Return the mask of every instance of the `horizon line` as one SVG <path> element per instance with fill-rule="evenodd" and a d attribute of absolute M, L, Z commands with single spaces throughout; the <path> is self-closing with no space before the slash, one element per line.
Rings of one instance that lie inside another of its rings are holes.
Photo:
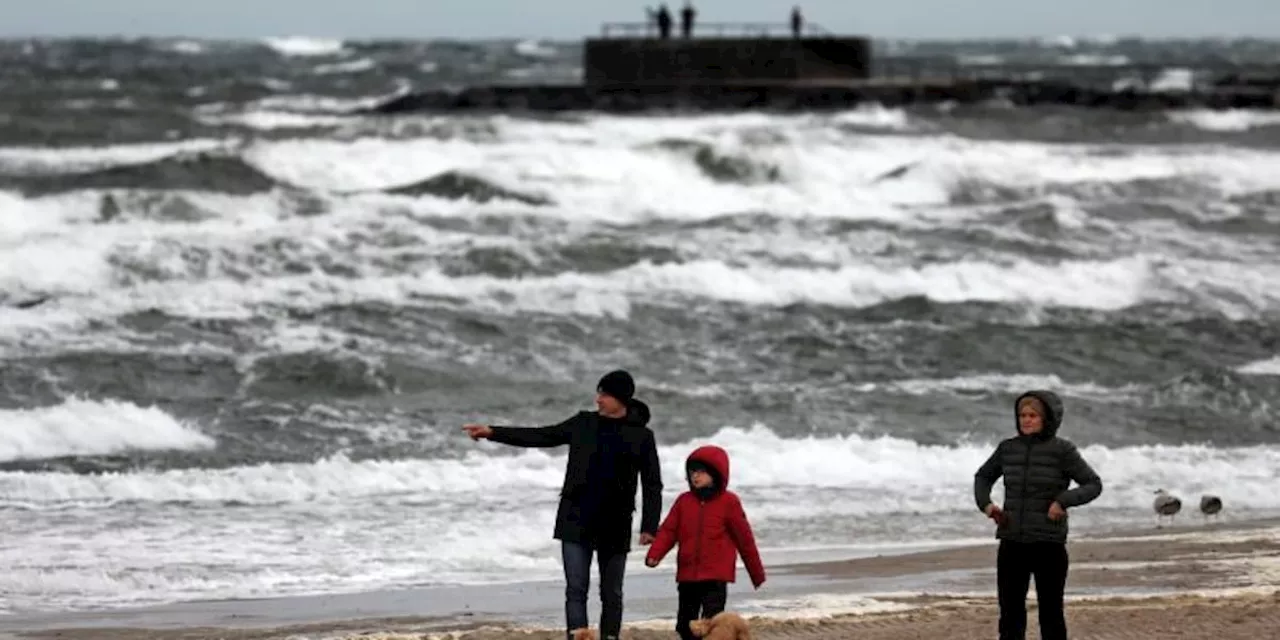
<path fill-rule="evenodd" d="M 466 42 L 521 41 L 533 40 L 554 43 L 579 42 L 600 36 L 598 32 L 580 36 L 495 35 L 470 37 L 409 35 L 345 35 L 294 33 L 283 33 L 271 35 L 190 35 L 178 33 L 121 33 L 117 32 L 61 33 L 29 33 L 25 34 L 0 32 L 0 42 L 35 40 L 181 40 L 215 42 L 259 42 L 277 39 L 302 39 L 353 42 Z M 972 36 L 904 36 L 830 32 L 831 37 L 864 37 L 874 41 L 889 41 L 927 43 L 1040 42 L 1068 38 L 1080 43 L 1103 44 L 1125 41 L 1160 42 L 1221 42 L 1258 41 L 1280 44 L 1280 35 L 1267 36 L 1246 34 L 1199 34 L 1146 36 L 1138 34 L 1108 33 L 1082 34 L 1061 33 L 1047 34 Z"/>

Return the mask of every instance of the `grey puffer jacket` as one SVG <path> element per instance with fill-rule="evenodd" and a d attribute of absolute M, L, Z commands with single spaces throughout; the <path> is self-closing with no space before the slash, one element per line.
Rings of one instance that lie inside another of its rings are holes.
<path fill-rule="evenodd" d="M 1057 436 L 1063 418 L 1064 406 L 1060 398 L 1050 391 L 1034 390 L 1023 394 L 1015 400 L 1015 431 L 1017 427 L 1017 403 L 1029 396 L 1038 398 L 1046 409 L 1043 428 L 1040 433 L 1029 436 L 1021 434 L 1003 441 L 975 474 L 974 493 L 978 509 L 984 512 L 991 502 L 990 493 L 999 477 L 1004 476 L 1005 499 L 1003 509 L 1006 521 L 997 528 L 996 538 L 1020 542 L 1048 542 L 1065 543 L 1068 535 L 1068 517 L 1055 522 L 1047 517 L 1050 506 L 1055 500 L 1065 509 L 1081 506 L 1095 500 L 1102 493 L 1102 480 L 1082 457 L 1074 444 Z M 1071 481 L 1080 485 L 1070 490 Z"/>

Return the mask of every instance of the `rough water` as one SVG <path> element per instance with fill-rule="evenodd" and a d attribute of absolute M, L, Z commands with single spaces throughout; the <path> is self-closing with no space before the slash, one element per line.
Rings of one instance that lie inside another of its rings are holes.
<path fill-rule="evenodd" d="M 269 43 L 12 41 L 0 44 L 0 557 L 0 609 L 7 613 L 556 577 L 560 571 L 551 528 L 564 451 L 518 451 L 462 438 L 463 421 L 546 425 L 590 405 L 595 379 L 614 366 L 632 369 L 653 412 L 671 504 L 688 450 L 706 441 L 723 445 L 767 560 L 826 550 L 989 537 L 971 496 L 971 476 L 996 441 L 1014 432 L 1012 398 L 1027 387 L 1054 388 L 1068 403 L 1063 435 L 1076 441 L 1107 483 L 1101 499 L 1071 516 L 1076 533 L 1155 523 L 1148 506 L 1157 487 L 1182 495 L 1188 520 L 1202 491 L 1222 494 L 1229 519 L 1280 513 L 1280 117 L 1272 113 L 1149 113 L 930 107 L 817 114 L 358 117 L 349 112 L 408 87 L 498 78 L 561 80 L 575 76 L 576 53 L 535 43 L 350 44 L 293 39 Z"/>

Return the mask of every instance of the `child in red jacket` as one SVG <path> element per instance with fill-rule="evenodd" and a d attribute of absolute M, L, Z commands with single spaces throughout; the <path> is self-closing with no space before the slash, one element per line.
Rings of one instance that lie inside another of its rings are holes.
<path fill-rule="evenodd" d="M 690 621 L 699 618 L 710 618 L 725 609 L 728 583 L 736 581 L 736 559 L 740 554 L 754 586 L 758 590 L 766 578 L 751 528 L 738 496 L 727 489 L 729 480 L 729 457 L 725 450 L 717 446 L 710 445 L 697 448 L 687 457 L 686 468 L 690 490 L 679 496 L 661 525 L 647 555 L 645 565 L 655 568 L 665 555 L 678 543 L 676 579 L 679 597 L 676 629 L 682 640 L 696 640 L 690 629 Z"/>

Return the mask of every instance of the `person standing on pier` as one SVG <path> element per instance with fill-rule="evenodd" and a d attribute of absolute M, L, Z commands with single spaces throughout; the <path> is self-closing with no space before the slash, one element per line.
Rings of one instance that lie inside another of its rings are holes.
<path fill-rule="evenodd" d="M 662 3 L 659 8 L 656 19 L 659 32 L 660 39 L 669 39 L 671 34 L 672 21 L 672 17 L 666 3 Z"/>
<path fill-rule="evenodd" d="M 693 27 L 696 16 L 696 11 L 689 0 L 687 0 L 681 12 L 682 36 L 687 39 L 691 37 Z"/>
<path fill-rule="evenodd" d="M 791 28 L 794 38 L 801 38 L 803 27 L 803 18 L 800 7 L 796 4 L 791 13 Z"/>

